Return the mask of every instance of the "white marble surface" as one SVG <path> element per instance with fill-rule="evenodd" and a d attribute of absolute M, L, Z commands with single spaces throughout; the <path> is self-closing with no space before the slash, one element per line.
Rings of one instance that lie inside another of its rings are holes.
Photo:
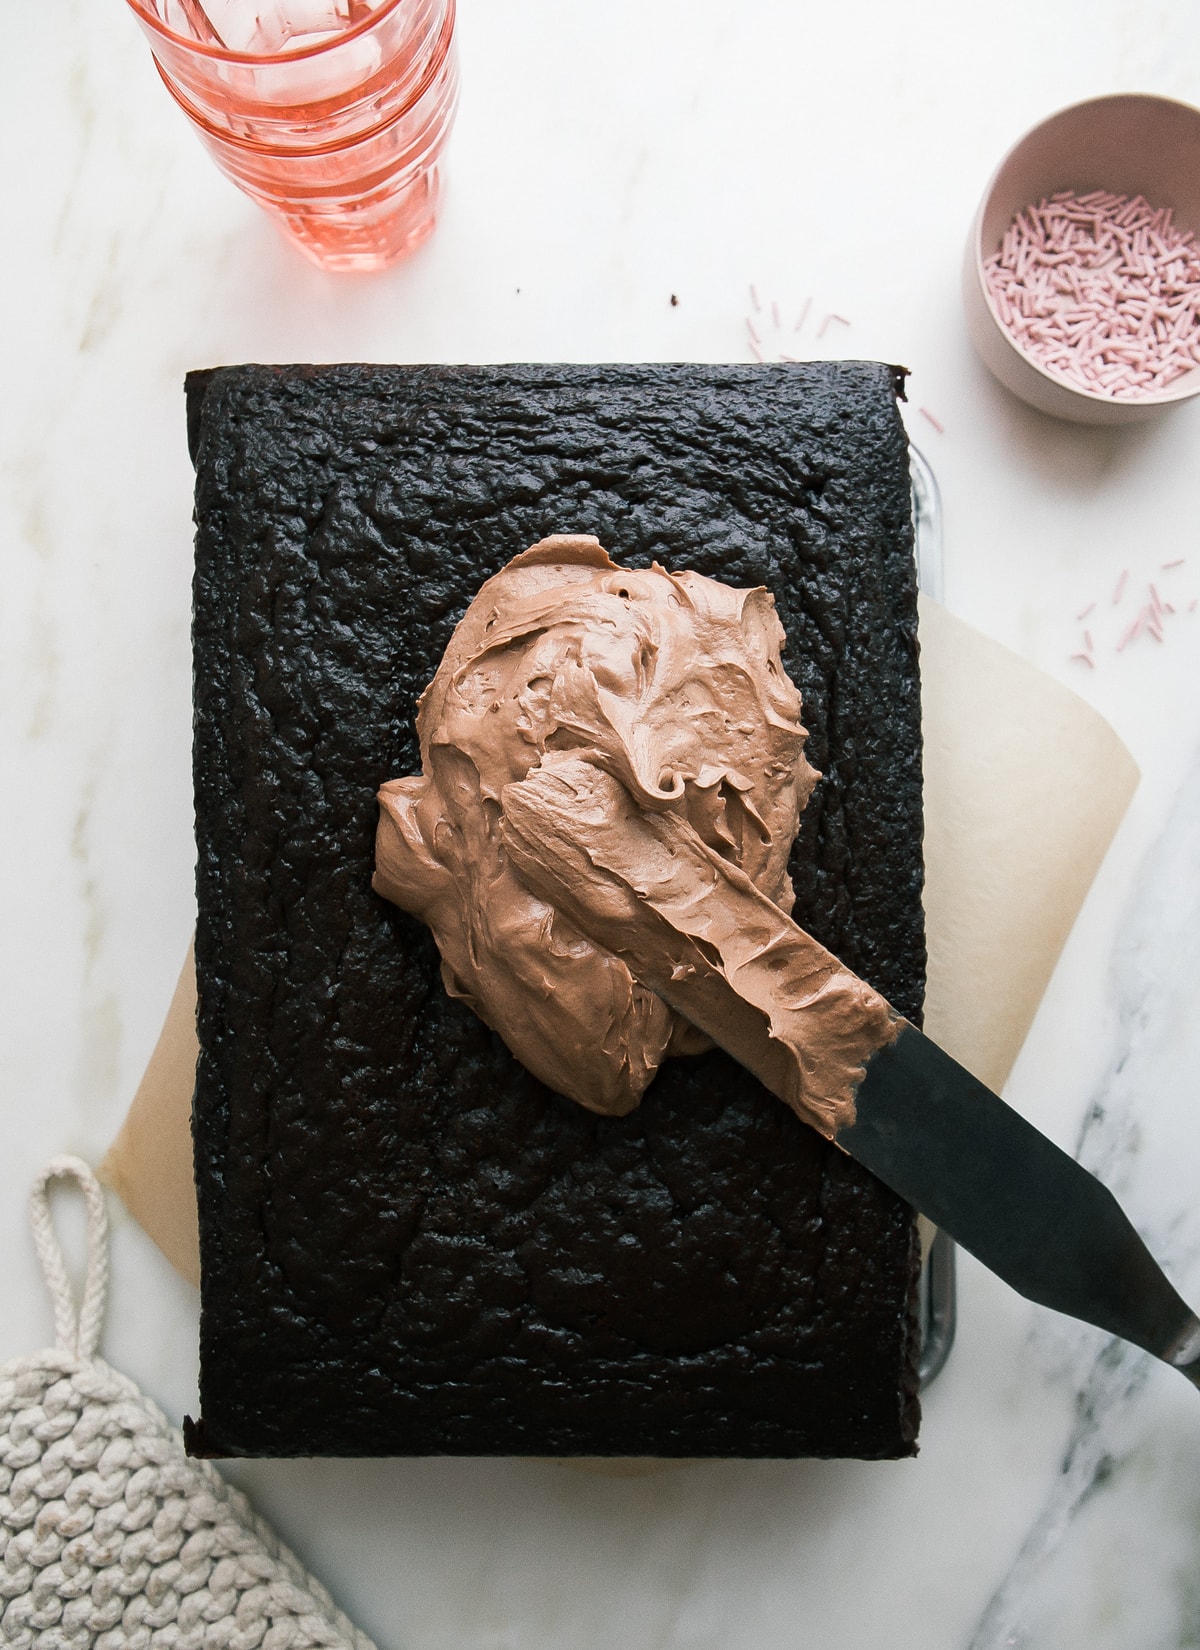
<path fill-rule="evenodd" d="M 1200 596 L 1200 403 L 1127 433 L 1072 429 L 1025 410 L 989 381 L 965 342 L 957 293 L 960 247 L 991 165 L 1027 124 L 1079 96 L 1146 89 L 1200 102 L 1200 2 L 1015 0 L 1001 12 L 931 0 L 813 8 L 766 0 L 722 7 L 697 0 L 460 0 L 464 92 L 442 228 L 411 264 L 371 280 L 327 277 L 300 261 L 214 170 L 168 100 L 121 0 L 61 0 L 8 10 L 3 64 L 8 249 L 3 264 L 4 392 L 0 397 L 0 749 L 4 760 L 0 1204 L 0 1359 L 47 1342 L 52 1328 L 24 1228 L 23 1195 L 36 1166 L 62 1148 L 98 1159 L 124 1111 L 160 1024 L 191 925 L 188 632 L 190 519 L 180 378 L 187 367 L 241 360 L 744 359 L 749 282 L 790 321 L 811 295 L 810 324 L 781 343 L 789 353 L 877 355 L 912 366 L 910 420 L 943 485 L 949 606 L 1076 688 L 1115 722 L 1145 779 L 1071 940 L 1009 1088 L 1010 1100 L 1110 1178 L 1192 1299 L 1200 1300 L 1200 613 L 1178 613 L 1165 640 L 1114 651 L 1115 628 L 1148 578 Z M 1181 1650 L 1200 1641 L 1200 1401 L 1177 1375 L 1030 1307 L 964 1260 L 958 1346 L 927 1401 L 921 1458 L 903 1464 L 723 1464 L 621 1482 L 517 1462 L 263 1463 L 236 1472 L 316 1571 L 386 1650 L 731 1649 L 892 1646 L 892 1650 Z M 128 1220 L 117 1221 L 107 1353 L 178 1416 L 194 1402 L 196 1300 Z M 1094 598 L 1098 669 L 1072 663 L 1079 609 Z M 1110 598 L 1123 568 L 1131 583 L 1118 611 Z"/>

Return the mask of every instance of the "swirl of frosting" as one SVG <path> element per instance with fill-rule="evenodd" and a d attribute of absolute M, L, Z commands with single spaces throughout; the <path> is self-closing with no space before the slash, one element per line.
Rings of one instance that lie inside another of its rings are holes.
<path fill-rule="evenodd" d="M 508 858 L 501 831 L 504 788 L 567 751 L 612 775 L 641 811 L 675 813 L 786 914 L 794 901 L 786 865 L 803 806 L 818 776 L 804 758 L 799 693 L 781 665 L 783 630 L 766 589 L 736 589 L 689 571 L 621 569 L 593 537 L 555 534 L 522 553 L 482 586 L 453 635 L 434 679 L 419 699 L 417 721 L 423 773 L 386 782 L 381 790 L 374 888 L 430 925 L 439 946 L 446 990 L 469 1004 L 537 1078 L 592 1110 L 617 1115 L 633 1110 L 664 1057 L 709 1047 L 706 1039 L 637 982 L 622 959 L 592 942 L 561 912 L 533 894 Z"/>

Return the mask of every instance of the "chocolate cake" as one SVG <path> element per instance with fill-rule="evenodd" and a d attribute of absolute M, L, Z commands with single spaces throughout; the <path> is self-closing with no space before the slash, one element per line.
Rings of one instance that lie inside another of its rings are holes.
<path fill-rule="evenodd" d="M 915 1451 L 917 1246 L 912 1212 L 718 1051 L 668 1061 L 628 1116 L 597 1116 L 540 1085 L 472 1012 L 445 992 L 429 930 L 371 890 L 379 784 L 418 765 L 412 713 L 477 587 L 526 545 L 555 532 L 597 535 L 619 564 L 642 569 L 654 561 L 772 592 L 788 638 L 784 664 L 802 694 L 810 760 L 820 771 L 790 863 L 797 920 L 915 1021 L 923 992 L 920 718 L 907 447 L 895 400 L 903 375 L 873 363 L 792 366 L 238 367 L 189 376 L 189 435 L 196 468 L 195 702 L 200 1060 L 193 1117 L 202 1251 L 201 1412 L 188 1441 L 199 1454 L 464 1454 L 895 1457 Z"/>

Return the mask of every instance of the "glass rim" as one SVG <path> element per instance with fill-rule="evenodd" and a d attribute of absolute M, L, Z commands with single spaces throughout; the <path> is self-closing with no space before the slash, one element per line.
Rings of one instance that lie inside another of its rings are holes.
<path fill-rule="evenodd" d="M 453 44 L 456 0 L 447 0 L 446 14 L 434 48 L 420 78 L 405 101 L 382 122 L 366 131 L 348 134 L 313 144 L 287 146 L 286 154 L 297 159 L 311 159 L 351 149 L 384 133 L 413 111 L 434 86 L 445 65 Z M 279 154 L 281 146 L 267 138 L 260 139 L 229 131 L 216 124 L 181 91 L 155 56 L 154 63 L 167 90 L 188 119 L 204 134 L 220 144 L 257 154 Z M 397 6 L 403 0 L 392 0 Z"/>
<path fill-rule="evenodd" d="M 178 33 L 166 25 L 153 9 L 148 0 L 125 0 L 129 7 L 145 26 L 166 41 L 195 55 L 224 63 L 248 66 L 271 67 L 304 61 L 335 49 L 344 43 L 364 36 L 404 4 L 406 0 L 384 0 L 361 22 L 324 41 L 292 51 L 254 54 L 231 49 L 219 44 L 210 44 Z M 452 12 L 454 0 L 449 0 Z"/>

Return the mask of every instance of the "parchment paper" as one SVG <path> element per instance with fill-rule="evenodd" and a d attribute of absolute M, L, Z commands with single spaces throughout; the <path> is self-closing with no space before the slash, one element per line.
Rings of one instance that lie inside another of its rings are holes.
<path fill-rule="evenodd" d="M 1085 895 L 1137 783 L 1137 770 L 1127 750 L 1104 720 L 1073 693 L 933 603 L 922 599 L 920 621 L 924 745 L 926 909 L 929 965 L 925 1026 L 930 1035 L 995 1091 L 1003 1087 Z M 198 1284 L 197 1220 L 191 1158 L 190 1109 L 196 1055 L 194 966 L 188 955 L 158 1043 L 128 1114 L 98 1171 L 185 1279 Z"/>

